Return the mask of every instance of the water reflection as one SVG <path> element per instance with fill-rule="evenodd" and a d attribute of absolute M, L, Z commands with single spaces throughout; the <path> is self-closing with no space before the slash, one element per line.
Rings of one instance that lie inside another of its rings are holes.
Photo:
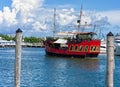
<path fill-rule="evenodd" d="M 54 65 L 52 66 L 55 66 L 57 68 L 62 68 L 66 69 L 74 67 L 72 68 L 79 68 L 77 69 L 81 68 L 79 69 L 93 70 L 99 70 L 100 64 L 100 59 L 98 58 L 87 58 L 83 59 L 77 58 L 62 58 L 58 57 L 60 58 L 56 57 L 48 57 L 46 58 L 55 61 L 53 63 Z"/>
<path fill-rule="evenodd" d="M 99 71 L 99 65 L 100 67 L 99 63 L 100 65 L 99 61 L 100 62 L 98 58 L 91 59 L 87 58 L 88 59 L 71 58 L 66 58 L 50 57 L 46 57 L 46 59 L 45 57 L 46 61 L 50 61 L 48 62 L 47 63 L 48 68 L 47 68 L 46 72 L 41 72 L 44 73 L 45 76 L 48 76 L 49 79 L 46 79 L 50 81 L 46 81 L 51 83 L 49 84 L 53 87 L 53 86 L 57 87 L 55 86 L 60 87 L 71 87 L 69 86 L 73 87 L 77 86 L 78 87 L 76 83 L 79 83 L 79 87 L 81 83 L 83 87 L 83 83 L 85 87 L 86 86 L 87 86 L 86 82 L 90 80 L 90 78 L 92 78 L 94 73 L 95 76 L 95 72 Z M 89 85 L 91 84 L 92 85 L 90 82 Z M 93 80 L 95 80 L 94 78 Z"/>
<path fill-rule="evenodd" d="M 75 61 L 75 65 L 79 68 L 83 68 L 89 70 L 99 70 L 99 64 L 100 66 L 99 62 L 99 59 L 80 59 L 82 60 L 78 59 L 80 60 L 77 59 L 75 60 L 73 61 Z"/>

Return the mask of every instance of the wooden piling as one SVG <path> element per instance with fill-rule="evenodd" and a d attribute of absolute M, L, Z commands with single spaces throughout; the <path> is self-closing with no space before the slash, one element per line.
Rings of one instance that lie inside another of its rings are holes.
<path fill-rule="evenodd" d="M 16 39 L 15 52 L 15 74 L 14 83 L 14 87 L 20 87 L 20 79 L 21 65 L 21 50 L 22 36 L 22 30 L 20 29 L 19 28 L 16 32 Z"/>
<path fill-rule="evenodd" d="M 114 80 L 113 82 L 114 74 L 113 76 L 114 70 L 114 36 L 110 31 L 107 35 L 107 65 L 106 69 L 107 67 L 106 71 L 107 69 L 106 74 L 106 87 L 113 87 L 114 85 Z"/>

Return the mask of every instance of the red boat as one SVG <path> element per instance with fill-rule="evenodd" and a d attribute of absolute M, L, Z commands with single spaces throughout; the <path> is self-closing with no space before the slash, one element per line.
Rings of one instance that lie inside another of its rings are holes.
<path fill-rule="evenodd" d="M 46 39 L 44 43 L 45 47 L 46 54 L 50 55 L 63 56 L 67 56 L 82 57 L 97 57 L 99 55 L 100 51 L 100 43 L 101 43 L 99 39 L 97 39 L 93 36 L 97 35 L 93 32 L 79 32 L 79 29 L 78 32 L 72 33 L 74 32 L 61 32 L 56 35 L 57 36 L 51 37 L 46 37 Z M 78 28 L 78 29 L 80 28 L 81 16 L 80 14 L 80 20 L 76 21 L 79 23 Z M 54 23 L 54 29 L 55 27 L 55 21 Z M 80 13 L 82 14 L 82 9 Z M 55 33 L 55 28 L 53 32 Z M 55 14 L 54 17 L 55 19 Z"/>
<path fill-rule="evenodd" d="M 68 37 L 69 35 L 70 34 L 74 36 L 73 38 L 69 37 L 65 38 L 53 37 L 47 37 L 45 43 L 45 48 L 46 54 L 51 55 L 64 56 L 68 56 L 83 57 L 97 57 L 100 52 L 100 40 L 96 39 L 95 40 L 93 36 L 96 34 L 92 32 L 83 33 L 69 33 L 71 32 L 67 33 Z"/>

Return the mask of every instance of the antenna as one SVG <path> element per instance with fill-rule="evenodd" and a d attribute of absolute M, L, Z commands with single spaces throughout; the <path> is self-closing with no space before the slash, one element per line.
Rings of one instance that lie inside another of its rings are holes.
<path fill-rule="evenodd" d="M 77 20 L 78 26 L 78 32 L 79 32 L 81 25 L 81 23 L 82 11 L 83 6 L 81 4 L 80 16 L 80 18 L 81 19 Z"/>
<path fill-rule="evenodd" d="M 95 23 L 93 31 L 94 31 L 95 33 L 96 25 Z"/>
<path fill-rule="evenodd" d="M 53 37 L 55 35 L 56 31 L 56 8 L 54 8 L 54 19 L 53 30 Z"/>

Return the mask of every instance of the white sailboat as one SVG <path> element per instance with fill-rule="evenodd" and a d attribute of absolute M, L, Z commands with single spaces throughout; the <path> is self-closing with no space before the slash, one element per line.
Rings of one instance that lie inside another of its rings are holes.
<path fill-rule="evenodd" d="M 115 38 L 115 50 L 114 54 L 118 56 L 120 56 L 120 35 L 117 35 Z"/>
<path fill-rule="evenodd" d="M 101 43 L 100 50 L 100 54 L 106 54 L 106 48 L 107 50 L 106 41 L 105 39 L 101 39 Z"/>

